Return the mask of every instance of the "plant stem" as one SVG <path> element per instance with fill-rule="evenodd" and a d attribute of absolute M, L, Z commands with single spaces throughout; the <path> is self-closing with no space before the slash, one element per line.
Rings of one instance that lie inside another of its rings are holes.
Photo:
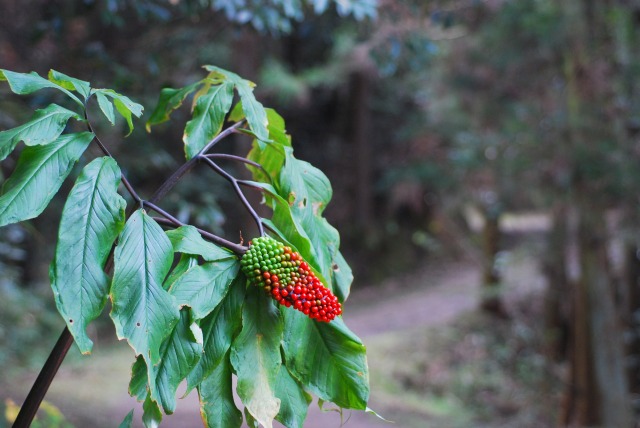
<path fill-rule="evenodd" d="M 84 116 L 89 130 L 94 134 L 94 139 L 102 152 L 107 156 L 113 158 L 113 157 L 106 147 L 101 141 L 94 130 L 89 119 L 88 115 L 88 111 L 85 104 Z M 128 180 L 125 175 L 121 171 L 121 180 L 123 184 L 134 200 L 139 204 L 142 200 Z"/>
<path fill-rule="evenodd" d="M 265 236 L 264 230 L 260 216 L 256 212 L 246 198 L 244 194 L 240 188 L 238 183 L 239 181 L 221 168 L 214 162 L 208 157 L 200 155 L 201 156 L 197 156 L 202 160 L 216 172 L 232 184 L 234 190 L 242 202 L 245 207 L 253 218 L 258 228 L 260 236 Z"/>
<path fill-rule="evenodd" d="M 33 385 L 22 406 L 13 425 L 13 428 L 28 428 L 31 424 L 49 387 L 53 380 L 69 349 L 73 343 L 73 337 L 67 328 L 65 327 Z"/>
<path fill-rule="evenodd" d="M 232 160 L 250 165 L 260 169 L 266 173 L 265 169 L 262 165 L 258 163 L 242 157 L 234 155 L 221 153 L 217 153 L 213 154 L 209 154 L 203 155 L 210 159 L 225 159 Z"/>
<path fill-rule="evenodd" d="M 206 239 L 214 243 L 222 246 L 227 248 L 231 250 L 238 255 L 241 256 L 248 250 L 248 247 L 236 244 L 205 230 L 197 228 L 195 229 Z M 181 223 L 178 225 L 173 221 L 169 219 L 161 217 L 152 217 L 157 223 L 171 227 L 181 226 L 185 225 Z"/>
<path fill-rule="evenodd" d="M 158 203 L 178 182 L 182 177 L 194 168 L 199 160 L 200 156 L 204 154 L 220 141 L 229 135 L 236 132 L 237 129 L 245 122 L 241 121 L 223 131 L 214 138 L 194 157 L 185 163 L 168 178 L 158 189 L 148 201 L 152 203 Z"/>

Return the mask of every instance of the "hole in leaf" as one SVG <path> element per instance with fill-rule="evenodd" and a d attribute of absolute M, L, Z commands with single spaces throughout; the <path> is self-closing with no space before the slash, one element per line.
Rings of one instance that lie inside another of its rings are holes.
<path fill-rule="evenodd" d="M 69 323 L 71 324 L 75 321 L 73 319 L 69 319 Z"/>
<path fill-rule="evenodd" d="M 338 272 L 340 270 L 338 265 L 335 262 L 332 266 L 332 269 L 336 272 Z"/>
<path fill-rule="evenodd" d="M 139 323 L 138 321 L 136 324 L 137 327 L 140 327 L 141 325 L 140 321 Z"/>

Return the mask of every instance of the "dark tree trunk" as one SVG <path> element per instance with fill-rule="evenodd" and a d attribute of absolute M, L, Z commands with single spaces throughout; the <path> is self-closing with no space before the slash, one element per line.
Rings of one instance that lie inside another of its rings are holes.
<path fill-rule="evenodd" d="M 481 309 L 486 312 L 496 316 L 503 317 L 507 316 L 501 297 L 501 273 L 496 266 L 496 258 L 500 249 L 500 244 L 499 213 L 491 213 L 488 209 L 485 213 L 485 223 L 482 236 L 483 258 L 483 270 L 481 300 Z"/>
<path fill-rule="evenodd" d="M 349 81 L 349 91 L 350 95 L 349 106 L 349 114 L 351 118 L 348 130 L 348 140 L 353 144 L 354 162 L 354 181 L 353 179 L 355 201 L 354 208 L 354 217 L 358 226 L 362 232 L 367 233 L 373 228 L 373 201 L 372 154 L 371 139 L 369 135 L 370 123 L 369 103 L 371 91 L 371 79 L 366 70 L 356 70 L 351 75 Z"/>
<path fill-rule="evenodd" d="M 554 361 L 561 361 L 567 358 L 570 321 L 569 317 L 570 309 L 570 299 L 569 286 L 567 274 L 568 270 L 566 255 L 568 242 L 568 235 L 567 212 L 565 203 L 560 203 L 553 209 L 552 227 L 547 238 L 547 249 L 543 261 L 543 268 L 548 284 L 545 298 L 544 319 L 547 353 Z"/>

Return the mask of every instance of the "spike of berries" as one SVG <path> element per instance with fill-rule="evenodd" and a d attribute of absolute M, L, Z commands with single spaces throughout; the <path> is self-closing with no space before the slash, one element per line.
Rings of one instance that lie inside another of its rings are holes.
<path fill-rule="evenodd" d="M 323 285 L 300 255 L 289 247 L 270 237 L 260 237 L 251 241 L 249 249 L 242 258 L 241 263 L 243 271 L 248 278 L 256 285 L 261 287 L 277 302 L 287 307 L 293 307 L 313 319 L 324 322 L 329 322 L 342 313 L 341 304 L 333 293 Z"/>

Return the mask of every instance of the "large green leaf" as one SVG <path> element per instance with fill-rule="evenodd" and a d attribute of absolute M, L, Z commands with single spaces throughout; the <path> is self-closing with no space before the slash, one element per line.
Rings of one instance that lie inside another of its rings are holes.
<path fill-rule="evenodd" d="M 188 225 L 171 230 L 165 231 L 172 244 L 175 252 L 193 255 L 199 255 L 206 261 L 219 261 L 237 257 L 234 253 L 226 249 L 220 247 L 210 242 L 204 240 L 196 228 L 192 226 Z"/>
<path fill-rule="evenodd" d="M 357 336 L 348 329 L 340 317 L 329 323 L 322 323 L 311 320 L 298 311 L 285 310 L 284 314 L 285 322 L 285 332 L 283 344 L 287 367 L 293 376 L 321 399 L 333 402 L 341 407 L 366 410 L 369 394 L 369 381 L 365 347 Z"/>
<path fill-rule="evenodd" d="M 223 83 L 220 85 L 211 87 L 208 92 L 197 99 L 195 108 L 191 120 L 187 122 L 184 133 L 183 140 L 185 144 L 185 152 L 187 159 L 190 159 L 198 154 L 220 131 L 224 122 L 225 117 L 229 110 L 233 99 L 233 85 L 230 83 Z"/>
<path fill-rule="evenodd" d="M 275 396 L 281 400 L 280 410 L 276 419 L 288 428 L 302 428 L 307 415 L 308 407 L 312 399 L 310 395 L 305 392 L 301 384 L 294 379 L 285 367 L 282 367 L 278 373 L 275 389 Z"/>
<path fill-rule="evenodd" d="M 241 327 L 241 321 L 242 307 L 244 302 L 246 289 L 246 280 L 243 275 L 238 275 L 231 284 L 227 293 L 222 301 L 207 317 L 199 322 L 203 332 L 203 353 L 202 357 L 196 366 L 187 377 L 187 391 L 191 390 L 213 371 L 220 362 L 229 349 L 236 334 Z"/>
<path fill-rule="evenodd" d="M 163 88 L 160 93 L 159 99 L 154 110 L 146 123 L 146 128 L 149 133 L 151 126 L 162 123 L 168 120 L 171 113 L 182 105 L 183 102 L 186 97 L 197 89 L 202 84 L 201 80 L 185 87 L 179 89 L 167 88 Z"/>
<path fill-rule="evenodd" d="M 228 352 L 211 373 L 198 385 L 198 392 L 200 399 L 200 410 L 203 422 L 206 428 L 239 428 L 242 424 L 243 419 L 242 414 L 236 407 L 233 399 L 232 382 L 232 372 L 229 360 Z"/>
<path fill-rule="evenodd" d="M 238 379 L 237 386 L 237 392 L 246 408 L 256 420 L 266 428 L 272 428 L 272 423 L 280 408 L 280 399 L 275 396 L 275 390 L 278 372 L 281 368 L 280 343 L 282 339 L 283 325 L 280 312 L 270 298 L 261 290 L 255 287 L 249 287 L 242 315 L 242 330 L 233 343 L 231 349 L 231 361 Z"/>
<path fill-rule="evenodd" d="M 244 79 L 234 73 L 215 66 L 206 65 L 204 68 L 214 76 L 222 76 L 234 85 L 240 97 L 244 114 L 251 129 L 257 138 L 262 141 L 268 141 L 269 137 L 269 132 L 267 128 L 268 122 L 267 113 L 261 103 L 257 101 L 253 92 L 255 85 L 253 82 Z"/>
<path fill-rule="evenodd" d="M 89 82 L 88 82 L 74 78 L 62 73 L 55 70 L 50 70 L 48 74 L 48 80 L 68 90 L 74 90 L 78 92 L 86 100 L 90 94 L 91 88 Z"/>
<path fill-rule="evenodd" d="M 0 81 L 5 80 L 8 82 L 11 89 L 14 93 L 21 95 L 31 94 L 41 89 L 50 88 L 56 89 L 64 93 L 77 103 L 84 108 L 83 102 L 67 89 L 62 86 L 48 80 L 42 77 L 35 72 L 25 73 L 21 73 L 10 71 L 11 70 L 0 69 Z"/>
<path fill-rule="evenodd" d="M 201 333 L 198 326 L 192 321 L 188 308 L 183 308 L 180 313 L 180 319 L 169 336 L 162 345 L 160 351 L 160 361 L 157 366 L 153 366 L 151 376 L 158 390 L 159 402 L 166 414 L 174 413 L 176 406 L 175 396 L 178 386 L 200 359 L 202 351 Z"/>
<path fill-rule="evenodd" d="M 109 280 L 103 269 L 105 263 L 115 239 L 124 226 L 126 201 L 116 192 L 120 182 L 120 170 L 113 158 L 103 157 L 94 160 L 83 169 L 68 197 L 63 210 L 59 231 L 55 257 L 50 270 L 51 282 L 57 307 L 82 353 L 90 353 L 93 344 L 86 333 L 86 326 L 100 314 L 105 305 L 108 294 Z"/>
<path fill-rule="evenodd" d="M 64 135 L 47 145 L 28 147 L 23 150 L 18 160 L 17 166 L 12 174 L 3 185 L 0 200 L 0 226 L 18 222 L 38 216 L 46 207 L 70 172 L 72 168 L 94 137 L 93 133 L 85 132 Z"/>
<path fill-rule="evenodd" d="M 15 148 L 18 143 L 22 140 L 27 146 L 42 145 L 46 145 L 56 140 L 64 130 L 68 120 L 72 117 L 78 120 L 82 119 L 76 113 L 55 104 L 51 104 L 45 108 L 37 110 L 28 122 L 14 128 L 0 132 L 0 160 L 5 159 Z"/>
<path fill-rule="evenodd" d="M 174 298 L 161 286 L 172 264 L 173 254 L 171 243 L 160 226 L 142 210 L 136 210 L 128 220 L 120 237 L 114 255 L 114 275 L 111 290 L 112 309 L 110 315 L 114 322 L 118 338 L 127 340 L 137 355 L 142 355 L 149 368 L 160 363 L 160 347 L 165 338 L 169 336 L 180 317 Z M 152 399 L 157 400 L 157 393 L 154 382 L 150 382 Z"/>
<path fill-rule="evenodd" d="M 202 265 L 193 267 L 175 281 L 171 286 L 170 293 L 174 296 L 177 303 L 182 306 L 188 306 L 192 309 L 195 319 L 199 320 L 207 316 L 220 302 L 226 294 L 230 284 L 238 274 L 240 266 L 239 260 L 235 259 L 227 259 L 222 261 L 208 262 Z"/>
<path fill-rule="evenodd" d="M 342 301 L 348 297 L 353 276 L 347 263 L 339 252 L 340 239 L 338 231 L 321 215 L 332 197 L 332 192 L 330 182 L 322 172 L 307 162 L 296 159 L 289 147 L 285 149 L 286 158 L 285 163 L 279 176 L 279 191 L 282 197 L 286 197 L 291 208 L 291 215 L 306 233 L 313 247 L 314 256 L 317 261 L 317 268 L 321 271 L 324 278 L 331 281 L 331 287 Z"/>

